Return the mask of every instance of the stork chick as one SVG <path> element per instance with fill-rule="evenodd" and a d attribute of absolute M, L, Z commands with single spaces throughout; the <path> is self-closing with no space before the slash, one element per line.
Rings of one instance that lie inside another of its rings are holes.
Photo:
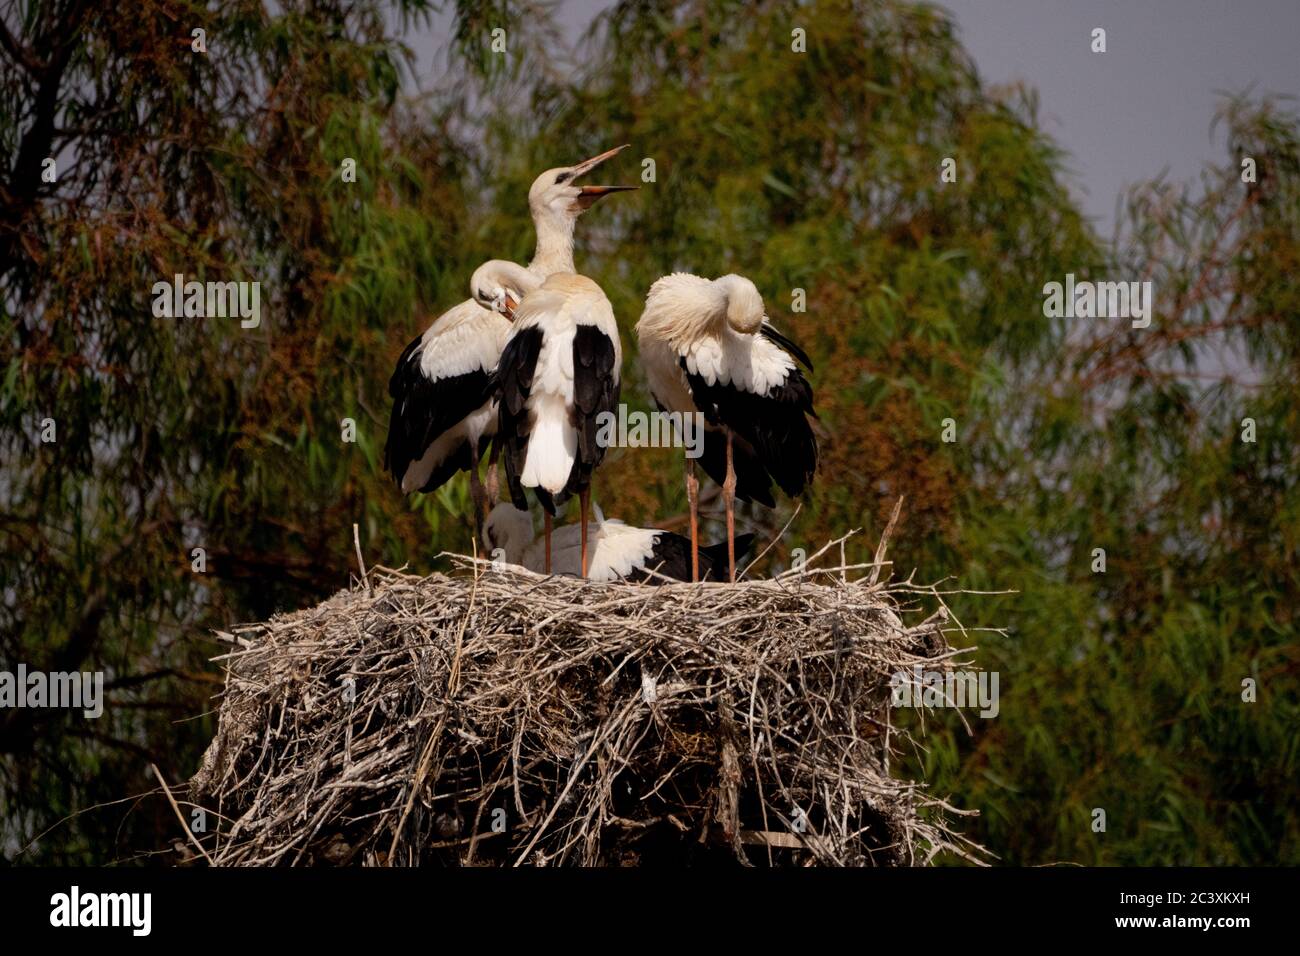
<path fill-rule="evenodd" d="M 690 541 L 686 537 L 667 531 L 629 526 L 616 519 L 605 519 L 599 508 L 594 507 L 595 519 L 587 530 L 592 552 L 585 577 L 597 583 L 620 580 L 661 584 L 667 579 L 687 581 L 691 574 Z M 521 565 L 535 572 L 576 575 L 581 572 L 581 546 L 579 529 L 571 524 L 554 533 L 552 570 L 547 570 L 541 542 L 536 541 L 531 516 L 504 501 L 492 509 L 484 526 L 483 542 L 489 554 L 500 548 L 507 563 Z M 727 542 L 701 548 L 699 555 L 704 580 L 724 582 L 727 575 Z M 736 548 L 742 556 L 752 544 L 753 534 L 737 537 Z"/>

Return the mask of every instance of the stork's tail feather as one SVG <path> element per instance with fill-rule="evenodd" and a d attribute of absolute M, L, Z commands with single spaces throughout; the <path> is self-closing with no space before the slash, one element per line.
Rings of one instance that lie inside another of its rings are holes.
<path fill-rule="evenodd" d="M 548 395 L 535 397 L 532 412 L 532 426 L 528 439 L 520 478 L 523 486 L 549 490 L 554 494 L 565 490 L 570 478 L 577 455 L 577 433 L 570 421 L 570 414 L 563 399 Z"/>

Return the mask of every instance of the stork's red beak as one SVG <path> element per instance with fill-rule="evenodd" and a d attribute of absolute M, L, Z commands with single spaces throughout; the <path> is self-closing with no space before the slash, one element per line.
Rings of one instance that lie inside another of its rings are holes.
<path fill-rule="evenodd" d="M 583 210 L 589 209 L 595 202 L 604 196 L 613 193 L 624 191 L 633 191 L 640 188 L 636 186 L 580 186 L 580 195 L 574 200 L 578 207 Z"/>
<path fill-rule="evenodd" d="M 574 205 L 581 211 L 587 210 L 597 201 L 604 196 L 616 192 L 637 190 L 638 186 L 603 186 L 599 185 L 587 186 L 579 186 L 580 194 L 574 201 Z M 577 179 L 594 168 L 627 148 L 631 144 L 625 144 L 597 155 L 581 162 L 573 167 L 572 181 L 576 183 Z"/>
<path fill-rule="evenodd" d="M 583 175 L 630 146 L 630 144 L 625 144 L 602 153 L 576 164 L 572 168 L 573 172 L 572 175 L 575 179 Z"/>

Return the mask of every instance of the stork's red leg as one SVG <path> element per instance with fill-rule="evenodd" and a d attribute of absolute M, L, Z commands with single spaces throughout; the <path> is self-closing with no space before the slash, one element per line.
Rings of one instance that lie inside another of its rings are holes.
<path fill-rule="evenodd" d="M 544 524 L 545 546 L 544 573 L 548 575 L 551 573 L 551 541 L 553 522 L 553 518 L 551 514 L 544 510 Z"/>
<path fill-rule="evenodd" d="M 483 547 L 483 527 L 486 517 L 486 500 L 483 486 L 480 480 L 478 472 L 478 462 L 475 462 L 469 473 L 470 490 L 474 513 L 475 540 L 478 546 Z"/>
<path fill-rule="evenodd" d="M 499 500 L 498 458 L 499 454 L 498 441 L 494 438 L 490 445 L 488 466 L 486 480 L 486 487 L 489 503 L 494 506 Z"/>
<path fill-rule="evenodd" d="M 736 477 L 733 458 L 733 442 L 731 430 L 726 429 L 726 474 L 723 486 L 723 491 L 726 515 L 728 545 L 729 581 L 734 584 L 736 579 L 735 554 L 734 494 L 736 486 Z"/>
<path fill-rule="evenodd" d="M 698 582 L 699 576 L 698 502 L 699 482 L 697 477 L 695 459 L 687 457 L 686 487 L 688 500 L 691 548 L 691 562 L 692 582 Z"/>
<path fill-rule="evenodd" d="M 590 490 L 584 490 L 579 493 L 580 501 L 580 515 L 581 527 L 580 532 L 581 548 L 580 569 L 581 577 L 586 578 L 588 573 L 588 519 Z"/>

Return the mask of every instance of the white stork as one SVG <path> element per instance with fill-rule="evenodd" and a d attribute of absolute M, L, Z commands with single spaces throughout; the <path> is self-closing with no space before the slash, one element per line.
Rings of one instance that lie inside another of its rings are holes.
<path fill-rule="evenodd" d="M 482 520 L 485 498 L 477 467 L 484 448 L 497 428 L 492 377 L 511 329 L 509 319 L 473 298 L 447 310 L 403 350 L 388 388 L 394 403 L 385 449 L 385 464 L 404 493 L 434 491 L 460 470 L 468 471 L 478 524 Z M 547 170 L 534 181 L 529 192 L 529 204 L 537 235 L 536 253 L 526 270 L 539 280 L 556 272 L 572 273 L 574 227 L 578 217 L 604 195 L 637 187 L 621 186 L 579 186 L 574 181 L 622 150 L 625 146 L 602 153 L 573 166 Z M 490 492 L 495 497 L 495 452 L 489 468 Z"/>
<path fill-rule="evenodd" d="M 789 496 L 798 496 L 812 480 L 819 450 L 807 415 L 815 416 L 811 387 L 797 363 L 813 369 L 805 352 L 770 325 L 758 290 L 748 278 L 729 274 L 714 280 L 677 272 L 655 282 L 647 295 L 644 311 L 636 327 L 642 365 L 653 397 L 662 412 L 703 413 L 706 425 L 700 463 L 707 474 L 722 485 L 729 543 L 728 564 L 730 580 L 735 581 L 734 503 L 737 498 L 774 506 L 770 485 L 774 481 Z M 694 557 L 698 548 L 698 486 L 693 460 L 688 459 L 686 484 L 689 504 L 694 579 L 699 577 Z"/>
<path fill-rule="evenodd" d="M 483 307 L 491 310 L 513 321 L 515 309 L 524 296 L 540 286 L 543 279 L 519 264 L 508 260 L 489 260 L 479 266 L 471 276 L 470 285 L 472 298 Z"/>
<path fill-rule="evenodd" d="M 669 531 L 631 527 L 616 519 L 606 520 L 598 507 L 594 507 L 595 517 L 588 530 L 591 548 L 587 577 L 593 581 L 644 581 L 650 583 L 663 583 L 664 579 L 691 580 L 691 544 L 688 538 Z M 500 547 L 507 562 L 523 566 L 537 573 L 551 573 L 546 567 L 543 542 L 536 541 L 531 516 L 507 501 L 492 508 L 483 530 L 483 542 L 489 554 Z M 569 525 L 554 531 L 552 567 L 555 573 L 577 575 L 581 567 L 580 528 Z M 704 580 L 726 581 L 727 543 L 700 548 L 699 555 Z M 753 534 L 744 534 L 736 539 L 737 553 L 744 554 L 753 542 Z"/>
<path fill-rule="evenodd" d="M 545 511 L 546 570 L 549 574 L 553 518 L 557 506 L 576 493 L 580 500 L 580 571 L 587 574 L 587 527 L 590 483 L 605 451 L 597 441 L 600 414 L 613 411 L 619 397 L 622 348 L 612 306 L 600 287 L 588 277 L 569 273 L 552 275 L 534 289 L 526 291 L 514 312 L 514 322 L 499 363 L 499 410 L 498 441 L 503 453 L 507 483 L 515 506 L 527 510 L 524 488 L 532 489 Z"/>

